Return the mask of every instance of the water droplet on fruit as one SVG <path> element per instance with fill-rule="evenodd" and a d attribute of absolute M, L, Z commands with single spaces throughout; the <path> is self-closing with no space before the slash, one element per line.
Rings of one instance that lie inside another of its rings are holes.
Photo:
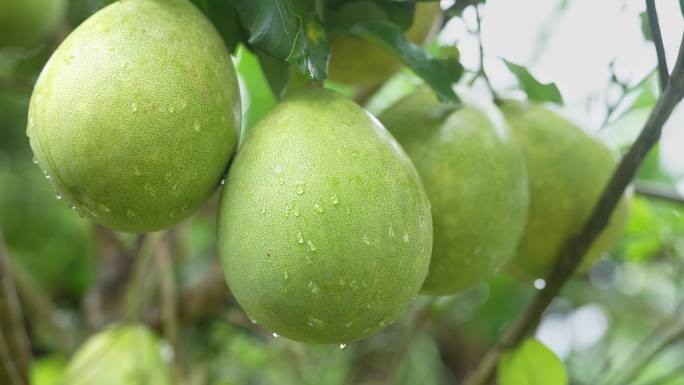
<path fill-rule="evenodd" d="M 305 185 L 304 183 L 300 183 L 296 185 L 296 191 L 297 195 L 303 195 L 305 192 Z"/>
<path fill-rule="evenodd" d="M 137 165 L 134 165 L 134 175 L 137 176 L 141 176 L 141 172 Z"/>
<path fill-rule="evenodd" d="M 310 315 L 307 316 L 308 320 L 308 325 L 311 327 L 317 327 L 322 325 L 323 323 L 323 321 L 314 317 Z"/>
<path fill-rule="evenodd" d="M 307 243 L 310 251 L 315 251 L 316 249 L 315 245 L 313 244 L 311 240 L 308 240 Z"/>
<path fill-rule="evenodd" d="M 344 279 L 340 278 L 339 280 L 339 284 L 340 286 L 344 286 L 346 283 L 346 281 Z"/>
<path fill-rule="evenodd" d="M 283 272 L 284 278 L 286 280 L 290 279 L 289 278 L 288 270 L 286 268 Z"/>
<path fill-rule="evenodd" d="M 65 63 L 68 64 L 72 63 L 75 58 L 75 56 L 73 55 L 68 56 L 65 60 Z"/>
<path fill-rule="evenodd" d="M 300 212 L 298 207 L 295 205 L 293 208 L 293 214 L 295 217 L 299 217 L 300 216 Z"/>
<path fill-rule="evenodd" d="M 111 212 L 111 209 L 107 206 L 103 204 L 99 204 L 98 206 L 101 211 L 107 212 Z"/>
<path fill-rule="evenodd" d="M 38 164 L 38 159 L 34 156 L 32 159 L 33 164 Z"/>
<path fill-rule="evenodd" d="M 315 295 L 316 293 L 317 295 L 320 290 L 319 287 L 312 281 L 311 280 L 308 284 L 307 288 L 311 293 Z"/>
<path fill-rule="evenodd" d="M 539 290 L 540 290 L 544 289 L 546 285 L 546 281 L 543 279 L 539 278 L 534 281 L 534 287 Z"/>
<path fill-rule="evenodd" d="M 275 174 L 279 174 L 283 172 L 284 168 L 285 167 L 281 164 L 276 164 L 274 168 L 274 172 Z"/>
<path fill-rule="evenodd" d="M 72 204 L 68 207 L 72 210 L 76 210 L 76 206 Z"/>
<path fill-rule="evenodd" d="M 43 173 L 46 179 L 51 179 L 51 175 L 48 173 L 46 172 L 48 171 L 43 171 Z"/>
<path fill-rule="evenodd" d="M 56 200 L 60 200 L 62 199 L 62 195 L 61 194 L 57 192 L 56 194 L 55 192 L 55 196 Z"/>
<path fill-rule="evenodd" d="M 132 218 L 136 216 L 135 212 L 129 209 L 126 211 L 126 215 L 128 218 Z"/>
<path fill-rule="evenodd" d="M 273 332 L 272 334 L 273 338 L 278 338 L 279 336 L 277 333 Z"/>
<path fill-rule="evenodd" d="M 365 245 L 370 245 L 370 241 L 367 235 L 365 234 L 364 234 L 362 239 L 363 243 L 367 244 Z"/>
<path fill-rule="evenodd" d="M 183 109 L 187 108 L 188 104 L 187 101 L 183 100 L 180 104 L 180 108 Z"/>
<path fill-rule="evenodd" d="M 195 122 L 193 125 L 193 127 L 194 131 L 199 132 L 200 132 L 201 126 L 198 122 Z"/>
<path fill-rule="evenodd" d="M 177 211 L 175 210 L 171 210 L 169 213 L 169 217 L 171 218 L 175 218 L 177 215 Z"/>
<path fill-rule="evenodd" d="M 341 350 L 345 350 L 347 347 L 347 345 L 343 343 L 339 345 L 339 349 Z"/>
<path fill-rule="evenodd" d="M 394 237 L 395 235 L 394 231 L 392 227 L 389 227 L 388 230 L 388 234 L 390 237 Z"/>
<path fill-rule="evenodd" d="M 297 242 L 300 244 L 303 244 L 304 242 L 303 236 L 301 232 L 298 232 L 297 238 Z"/>
<path fill-rule="evenodd" d="M 220 184 L 221 186 L 225 185 L 226 179 L 225 177 L 221 179 Z"/>
<path fill-rule="evenodd" d="M 266 205 L 265 201 L 262 205 L 260 213 L 261 212 L 263 214 L 267 213 L 266 212 Z"/>
<path fill-rule="evenodd" d="M 318 202 L 314 202 L 314 209 L 317 213 L 321 214 L 324 213 L 325 210 L 324 209 Z"/>
<path fill-rule="evenodd" d="M 168 111 L 170 114 L 174 114 L 176 110 L 174 106 L 173 105 L 168 107 Z"/>
<path fill-rule="evenodd" d="M 404 233 L 403 237 L 403 241 L 408 243 L 410 239 L 409 235 L 408 233 Z"/>
<path fill-rule="evenodd" d="M 257 324 L 258 322 L 254 319 L 250 318 L 250 322 L 253 324 Z"/>
<path fill-rule="evenodd" d="M 351 321 L 346 324 L 345 325 L 346 328 L 352 327 L 351 326 L 353 323 L 353 321 Z"/>
<path fill-rule="evenodd" d="M 132 111 L 133 113 L 134 111 L 134 113 L 138 111 L 138 107 L 137 103 L 133 102 L 132 102 L 130 106 Z"/>

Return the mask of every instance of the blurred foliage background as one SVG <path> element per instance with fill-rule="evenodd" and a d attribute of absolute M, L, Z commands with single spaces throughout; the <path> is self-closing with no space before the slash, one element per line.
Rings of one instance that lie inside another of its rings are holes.
<path fill-rule="evenodd" d="M 104 0 L 71 0 L 65 20 L 48 41 L 28 49 L 8 48 L 0 49 L 0 225 L 26 317 L 34 354 L 32 377 L 34 385 L 62 385 L 65 365 L 74 350 L 92 333 L 115 321 L 147 322 L 161 337 L 162 356 L 184 384 L 322 384 L 452 384 L 470 368 L 545 282 L 522 283 L 505 275 L 451 297 L 419 298 L 399 321 L 375 336 L 348 346 L 311 346 L 277 338 L 250 321 L 230 296 L 215 256 L 215 197 L 199 214 L 164 233 L 137 236 L 114 233 L 84 220 L 57 198 L 33 161 L 24 130 L 32 85 L 47 58 L 69 31 L 108 2 Z M 621 242 L 586 274 L 573 279 L 542 320 L 536 336 L 563 361 L 572 384 L 620 384 L 626 372 L 636 370 L 627 383 L 684 385 L 684 283 L 681 278 L 684 260 L 684 205 L 680 197 L 684 189 L 684 110 L 674 115 L 658 151 L 654 151 L 639 172 L 629 225 Z M 484 65 L 495 89 L 503 94 L 518 95 L 522 87 L 500 58 L 520 64 L 540 79 L 556 82 L 570 114 L 604 139 L 615 151 L 624 151 L 639 130 L 656 100 L 655 58 L 648 34 L 642 34 L 643 2 L 624 0 L 488 1 L 481 5 L 445 0 L 441 6 L 452 9 L 427 49 L 438 53 L 445 46 L 457 46 L 466 72 L 464 83 L 481 67 L 478 45 L 484 46 Z M 240 46 L 234 56 L 242 87 L 244 116 L 243 135 L 278 102 L 254 53 Z M 344 85 L 327 84 L 364 102 L 374 114 L 416 87 L 418 80 L 409 70 L 402 70 L 370 96 Z M 668 52 L 675 50 L 683 23 L 670 17 L 670 2 L 658 1 Z M 179 317 L 177 326 L 164 321 L 163 313 L 169 305 L 162 288 L 169 275 L 174 278 Z M 472 88 L 486 92 L 479 79 Z M 482 15 L 482 34 L 478 30 L 477 15 Z"/>

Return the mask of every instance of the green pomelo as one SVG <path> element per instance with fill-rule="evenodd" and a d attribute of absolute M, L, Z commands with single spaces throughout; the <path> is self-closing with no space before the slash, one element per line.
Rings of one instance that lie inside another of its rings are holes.
<path fill-rule="evenodd" d="M 387 79 L 401 67 L 401 62 L 391 53 L 374 43 L 352 35 L 342 35 L 335 38 L 332 42 L 329 69 L 329 79 L 338 83 L 362 86 L 373 86 Z M 439 2 L 417 3 L 413 24 L 406 33 L 406 37 L 416 44 L 422 44 L 430 34 L 440 13 Z"/>
<path fill-rule="evenodd" d="M 270 330 L 292 339 L 312 343 L 342 343 L 365 337 L 394 321 L 418 293 L 427 272 L 432 246 L 432 225 L 429 202 L 417 172 L 399 145 L 374 117 L 351 101 L 331 91 L 320 89 L 307 89 L 284 101 L 257 125 L 245 142 L 230 168 L 219 211 L 219 251 L 228 283 L 233 293 L 248 315 Z"/>
<path fill-rule="evenodd" d="M 451 294 L 484 281 L 496 274 L 512 256 L 524 229 L 528 206 L 527 182 L 523 158 L 513 135 L 495 107 L 466 100 L 465 106 L 456 108 L 440 103 L 430 89 L 422 88 L 402 99 L 383 113 L 380 119 L 409 155 L 421 176 L 432 205 L 434 240 L 430 271 L 422 289 L 424 294 L 439 295 Z"/>
<path fill-rule="evenodd" d="M 67 0 L 2 0 L 0 3 L 0 47 L 12 46 L 29 48 L 39 43 L 57 28 L 64 18 L 67 7 Z"/>
<path fill-rule="evenodd" d="M 145 326 L 131 325 L 121 325 L 111 327 L 92 336 L 82 345 L 71 359 L 64 374 L 64 384 L 75 385 L 172 385 L 170 367 L 164 361 L 161 355 L 161 345 L 157 338 Z"/>
<path fill-rule="evenodd" d="M 146 232 L 162 229 L 190 215 L 216 190 L 236 145 L 240 127 L 240 103 L 235 71 L 223 42 L 209 21 L 187 0 L 129 0 L 115 3 L 99 11 L 75 30 L 55 52 L 40 75 L 32 96 L 29 114 L 28 134 L 36 158 L 61 195 L 84 215 L 115 229 L 130 232 Z"/>
<path fill-rule="evenodd" d="M 581 230 L 616 167 L 616 160 L 609 150 L 600 142 L 560 115 L 540 105 L 508 101 L 500 106 L 518 141 L 525 159 L 529 183 L 530 207 L 525 232 L 509 268 L 514 274 L 527 279 L 541 278 L 548 274 L 565 242 Z M 629 215 L 629 196 L 623 196 L 607 225 L 584 257 L 580 271 L 585 270 L 613 245 L 622 234 Z"/>

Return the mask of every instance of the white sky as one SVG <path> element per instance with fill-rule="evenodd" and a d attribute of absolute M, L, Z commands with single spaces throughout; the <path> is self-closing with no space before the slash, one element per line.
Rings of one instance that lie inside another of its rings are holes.
<path fill-rule="evenodd" d="M 605 115 L 606 98 L 615 98 L 616 90 L 608 87 L 611 74 L 609 64 L 613 60 L 616 74 L 620 80 L 633 84 L 638 82 L 656 66 L 656 58 L 652 43 L 645 40 L 642 35 L 640 13 L 645 10 L 644 0 L 569 0 L 567 8 L 563 12 L 559 11 L 560 0 L 488 0 L 482 11 L 482 35 L 485 54 L 485 68 L 496 90 L 503 90 L 516 84 L 515 80 L 503 64 L 500 57 L 526 66 L 535 77 L 544 82 L 554 81 L 562 93 L 569 115 L 588 129 L 597 129 Z M 665 169 L 675 176 L 681 178 L 684 189 L 684 106 L 673 115 L 665 130 L 661 147 L 661 160 Z M 439 39 L 444 43 L 458 45 L 464 66 L 470 70 L 478 67 L 478 42 L 466 29 L 475 30 L 475 12 L 471 9 L 463 15 L 466 22 L 456 19 L 451 20 Z M 674 64 L 684 25 L 677 0 L 655 0 L 670 66 Z M 637 114 L 630 120 L 634 132 L 642 125 L 647 113 Z M 452 0 L 442 0 L 447 6 Z"/>

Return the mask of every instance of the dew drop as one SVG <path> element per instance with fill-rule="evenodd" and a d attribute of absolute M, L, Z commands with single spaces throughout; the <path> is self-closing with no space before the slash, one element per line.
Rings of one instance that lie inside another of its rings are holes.
<path fill-rule="evenodd" d="M 370 241 L 367 235 L 365 234 L 364 234 L 362 239 L 363 243 L 367 244 L 365 245 L 370 245 Z"/>
<path fill-rule="evenodd" d="M 226 179 L 225 177 L 221 179 L 220 184 L 221 186 L 225 185 Z"/>
<path fill-rule="evenodd" d="M 265 201 L 262 205 L 260 213 L 261 212 L 263 214 L 267 213 L 266 212 L 266 205 Z"/>
<path fill-rule="evenodd" d="M 543 279 L 539 278 L 534 281 L 534 286 L 536 289 L 541 290 L 545 288 L 546 286 L 546 281 Z"/>
<path fill-rule="evenodd" d="M 313 244 L 311 240 L 308 240 L 307 243 L 310 251 L 315 251 L 316 249 L 315 245 Z"/>
<path fill-rule="evenodd" d="M 303 244 L 304 242 L 303 236 L 301 232 L 298 232 L 297 238 L 297 242 L 300 244 Z"/>
<path fill-rule="evenodd" d="M 195 122 L 193 125 L 193 127 L 194 131 L 199 132 L 200 132 L 201 126 L 198 122 Z"/>
<path fill-rule="evenodd" d="M 134 175 L 137 176 L 141 176 L 141 172 L 137 165 L 134 165 Z"/>
<path fill-rule="evenodd" d="M 345 325 L 346 328 L 348 328 L 352 326 L 353 322 L 354 321 L 351 321 L 346 324 Z"/>
<path fill-rule="evenodd" d="M 339 345 L 339 349 L 341 350 L 345 350 L 347 347 L 347 345 L 343 343 Z"/>
<path fill-rule="evenodd" d="M 62 199 L 62 195 L 61 194 L 57 192 L 56 194 L 55 192 L 55 196 L 56 200 L 60 200 Z"/>
<path fill-rule="evenodd" d="M 305 185 L 304 183 L 300 183 L 296 185 L 296 191 L 297 195 L 303 195 L 305 192 Z"/>
<path fill-rule="evenodd" d="M 287 269 L 283 271 L 283 275 L 285 280 L 288 280 L 289 278 L 288 270 Z"/>
<path fill-rule="evenodd" d="M 299 217 L 300 216 L 300 212 L 298 207 L 296 206 L 294 206 L 293 209 L 293 214 L 295 217 Z"/>
<path fill-rule="evenodd" d="M 257 321 L 255 319 L 251 319 L 250 317 L 250 322 L 253 324 L 257 324 Z"/>
<path fill-rule="evenodd" d="M 34 156 L 32 160 L 33 164 L 38 164 L 38 159 Z"/>
<path fill-rule="evenodd" d="M 339 204 L 339 200 L 336 194 L 333 191 L 330 196 L 330 200 L 333 205 L 335 205 Z"/>
<path fill-rule="evenodd" d="M 395 235 L 394 231 L 392 227 L 389 227 L 388 230 L 388 234 L 390 237 L 394 237 Z"/>
<path fill-rule="evenodd" d="M 68 207 L 72 210 L 76 210 L 76 206 L 72 204 Z"/>
<path fill-rule="evenodd" d="M 169 106 L 168 111 L 170 114 L 174 114 L 176 110 L 174 106 Z"/>
<path fill-rule="evenodd" d="M 132 102 L 130 106 L 132 111 L 133 113 L 134 111 L 134 113 L 138 111 L 138 107 L 137 103 L 133 102 Z"/>
<path fill-rule="evenodd" d="M 308 320 L 308 325 L 311 327 L 317 327 L 323 324 L 323 321 L 314 317 L 310 315 L 307 316 Z"/>
<path fill-rule="evenodd" d="M 275 174 L 279 174 L 283 172 L 284 170 L 284 166 L 281 164 L 277 164 L 274 168 L 274 172 Z"/>
<path fill-rule="evenodd" d="M 51 179 L 51 175 L 45 171 L 43 172 L 46 179 Z"/>
<path fill-rule="evenodd" d="M 310 281 L 307 287 L 307 288 L 312 294 L 317 295 L 320 290 L 318 286 L 312 281 Z"/>
<path fill-rule="evenodd" d="M 324 213 L 325 209 L 324 211 L 323 205 L 322 207 L 318 202 L 314 202 L 314 210 L 318 213 L 320 214 Z"/>
<path fill-rule="evenodd" d="M 272 334 L 273 338 L 278 338 L 279 336 L 277 333 L 273 332 Z"/>
<path fill-rule="evenodd" d="M 182 102 L 181 100 L 180 108 L 183 109 L 187 108 L 188 104 L 187 101 L 183 100 Z"/>
<path fill-rule="evenodd" d="M 410 238 L 408 233 L 404 233 L 403 237 L 403 241 L 408 243 Z"/>
<path fill-rule="evenodd" d="M 126 212 L 126 216 L 130 218 L 132 218 L 136 216 L 135 212 L 129 209 Z"/>

